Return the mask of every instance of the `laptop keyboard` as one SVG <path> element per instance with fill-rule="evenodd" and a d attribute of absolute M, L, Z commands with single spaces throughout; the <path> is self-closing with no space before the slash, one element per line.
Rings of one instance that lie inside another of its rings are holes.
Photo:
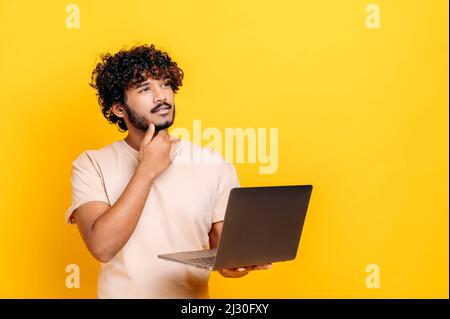
<path fill-rule="evenodd" d="M 187 261 L 195 263 L 200 265 L 207 266 L 214 266 L 215 260 L 215 256 L 210 256 L 212 257 L 208 257 L 196 258 L 187 260 Z"/>

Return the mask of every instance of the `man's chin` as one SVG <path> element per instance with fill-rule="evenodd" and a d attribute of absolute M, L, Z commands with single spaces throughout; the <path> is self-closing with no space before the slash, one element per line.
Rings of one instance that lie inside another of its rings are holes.
<path fill-rule="evenodd" d="M 167 121 L 165 122 L 156 124 L 155 129 L 156 132 L 160 132 L 159 131 L 167 129 L 172 126 L 173 122 L 171 121 Z"/>

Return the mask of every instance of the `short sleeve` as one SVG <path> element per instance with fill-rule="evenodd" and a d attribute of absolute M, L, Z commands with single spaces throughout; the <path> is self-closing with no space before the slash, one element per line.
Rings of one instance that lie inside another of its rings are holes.
<path fill-rule="evenodd" d="M 72 198 L 71 205 L 66 212 L 65 217 L 66 222 L 72 224 L 76 223 L 72 217 L 73 211 L 87 202 L 96 201 L 101 201 L 109 203 L 101 173 L 97 163 L 95 161 L 94 157 L 86 151 L 81 154 L 72 164 L 71 180 L 72 188 Z"/>
<path fill-rule="evenodd" d="M 232 163 L 225 162 L 219 165 L 221 166 L 219 176 L 218 185 L 214 202 L 213 206 L 212 219 L 212 223 L 218 222 L 224 220 L 225 214 L 229 196 L 232 189 L 235 188 L 240 187 L 240 185 L 236 171 Z"/>

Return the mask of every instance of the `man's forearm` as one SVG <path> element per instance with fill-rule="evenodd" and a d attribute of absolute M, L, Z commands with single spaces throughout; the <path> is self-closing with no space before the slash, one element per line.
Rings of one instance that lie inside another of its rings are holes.
<path fill-rule="evenodd" d="M 153 181 L 153 176 L 148 172 L 143 171 L 139 166 L 138 168 L 124 191 L 115 204 L 99 217 L 92 226 L 91 232 L 92 240 L 95 241 L 97 249 L 101 252 L 102 258 L 107 262 L 118 253 L 122 247 L 126 244 L 133 233 L 135 228 L 138 223 L 149 194 Z"/>

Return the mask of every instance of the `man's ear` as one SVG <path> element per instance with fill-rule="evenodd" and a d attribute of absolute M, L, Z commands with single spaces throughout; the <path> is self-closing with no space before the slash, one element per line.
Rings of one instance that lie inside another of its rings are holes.
<path fill-rule="evenodd" d="M 116 103 L 112 105 L 111 110 L 116 116 L 121 118 L 125 117 L 126 113 L 124 108 L 121 104 L 117 103 Z"/>

